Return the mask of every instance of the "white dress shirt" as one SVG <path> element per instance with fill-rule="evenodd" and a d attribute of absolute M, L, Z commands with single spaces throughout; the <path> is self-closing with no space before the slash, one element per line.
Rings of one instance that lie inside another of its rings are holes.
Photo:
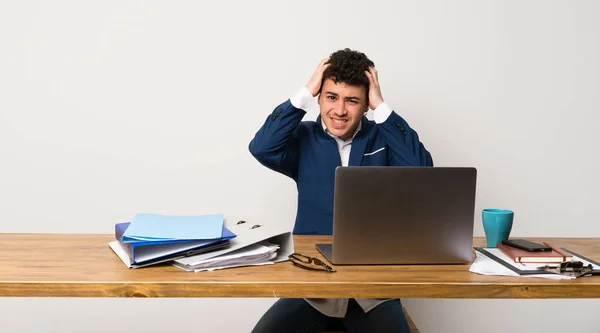
<path fill-rule="evenodd" d="M 317 310 L 328 316 L 341 318 L 345 317 L 349 299 L 345 298 L 305 298 L 306 301 Z M 341 159 L 342 166 L 348 166 L 348 164 L 351 148 L 352 140 L 361 129 L 362 122 L 360 122 L 352 137 L 345 141 L 335 136 L 330 133 L 322 120 L 321 121 L 324 131 L 334 138 L 337 144 Z M 302 110 L 307 111 L 311 108 L 314 101 L 314 98 L 307 88 L 303 87 L 293 95 L 290 99 L 291 104 L 295 107 Z M 377 124 L 382 123 L 388 118 L 392 111 L 387 103 L 383 101 L 374 111 L 374 119 Z M 377 298 L 357 298 L 356 301 L 366 313 L 381 303 L 391 299 Z"/>

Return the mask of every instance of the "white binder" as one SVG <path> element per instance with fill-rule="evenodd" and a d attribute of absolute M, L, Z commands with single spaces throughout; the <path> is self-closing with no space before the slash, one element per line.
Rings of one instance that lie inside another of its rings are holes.
<path fill-rule="evenodd" d="M 272 244 L 279 246 L 276 256 L 268 261 L 275 262 L 279 262 L 288 260 L 288 256 L 294 252 L 294 247 L 292 231 L 284 227 L 283 223 L 279 224 L 264 224 L 259 222 L 247 221 L 242 219 L 230 218 L 226 217 L 223 225 L 237 236 L 230 240 L 230 244 L 225 248 L 173 260 L 173 264 L 181 268 L 192 267 L 206 260 L 231 253 L 265 241 Z"/>

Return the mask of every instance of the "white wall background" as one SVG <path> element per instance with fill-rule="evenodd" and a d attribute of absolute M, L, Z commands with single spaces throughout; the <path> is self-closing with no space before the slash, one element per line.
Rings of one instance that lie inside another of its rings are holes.
<path fill-rule="evenodd" d="M 384 99 L 418 131 L 438 166 L 477 166 L 479 173 L 477 208 L 500 207 L 516 210 L 513 236 L 600 236 L 597 212 L 600 160 L 598 156 L 600 92 L 600 1 L 481 1 L 226 1 L 0 1 L 0 6 L 0 232 L 112 233 L 115 222 L 128 220 L 139 212 L 186 214 L 221 213 L 274 222 L 293 224 L 296 194 L 293 182 L 259 165 L 247 151 L 248 142 L 273 108 L 306 83 L 320 59 L 338 49 L 348 47 L 365 52 L 378 66 Z M 16 299 L 0 298 L 3 332 L 248 332 L 274 299 Z M 598 300 L 429 300 L 406 299 L 405 303 L 422 332 L 542 332 L 589 331 L 600 324 Z M 484 236 L 478 214 L 474 235 Z M 236 320 L 217 320 L 217 314 L 236 315 Z M 314 110 L 304 119 L 314 119 L 318 111 Z"/>

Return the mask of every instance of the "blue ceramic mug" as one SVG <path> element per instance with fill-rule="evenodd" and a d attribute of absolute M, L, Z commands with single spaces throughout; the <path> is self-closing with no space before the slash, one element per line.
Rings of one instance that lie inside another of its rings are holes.
<path fill-rule="evenodd" d="M 490 209 L 492 208 L 482 210 L 482 220 L 487 242 L 487 247 L 492 248 L 496 248 L 498 243 L 508 240 L 513 224 L 514 212 L 510 210 L 502 209 Z"/>

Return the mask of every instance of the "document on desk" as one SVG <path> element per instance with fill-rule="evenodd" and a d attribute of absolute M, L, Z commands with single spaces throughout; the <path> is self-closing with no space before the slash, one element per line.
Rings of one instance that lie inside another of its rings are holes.
<path fill-rule="evenodd" d="M 265 241 L 254 244 L 248 246 L 226 254 L 198 261 L 192 264 L 185 264 L 174 261 L 173 265 L 184 270 L 197 272 L 202 271 L 210 271 L 218 269 L 255 265 L 265 265 L 275 263 L 272 261 L 277 255 L 277 251 L 281 248 L 277 245 Z"/>
<path fill-rule="evenodd" d="M 508 276 L 515 276 L 554 279 L 575 279 L 575 277 L 553 273 L 545 272 L 539 268 L 541 264 L 530 264 L 516 263 L 497 248 L 476 248 L 475 252 L 477 257 L 469 269 L 471 272 L 483 275 Z M 600 265 L 594 262 L 588 261 L 574 254 L 572 260 L 577 261 L 582 261 L 585 265 L 592 264 L 594 269 L 600 269 Z"/>
<path fill-rule="evenodd" d="M 537 274 L 521 275 L 514 271 L 508 268 L 494 260 L 488 257 L 484 254 L 478 251 L 475 251 L 476 255 L 476 258 L 469 270 L 470 272 L 482 275 L 501 276 L 513 276 L 518 277 L 518 276 L 539 278 L 558 279 L 572 279 L 572 277 L 565 276 L 556 274 L 546 273 Z"/>
<path fill-rule="evenodd" d="M 137 241 L 157 241 L 180 240 L 197 240 L 216 239 L 221 238 L 224 220 L 223 214 L 188 216 L 165 215 L 141 213 L 136 215 L 133 219 L 122 237 L 121 241 L 125 243 Z"/>

